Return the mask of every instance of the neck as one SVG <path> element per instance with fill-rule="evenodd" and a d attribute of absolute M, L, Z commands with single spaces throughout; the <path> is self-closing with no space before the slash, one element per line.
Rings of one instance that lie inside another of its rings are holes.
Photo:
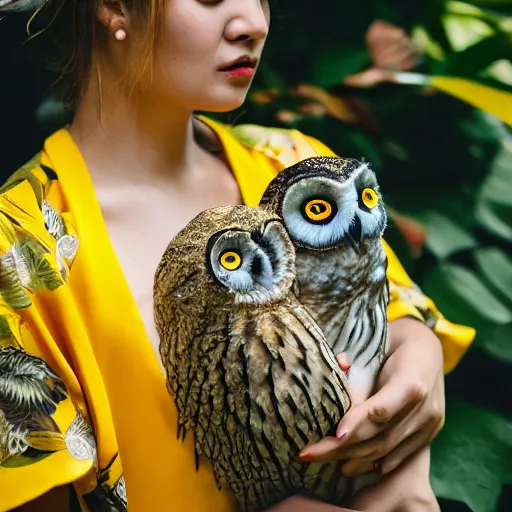
<path fill-rule="evenodd" d="M 149 176 L 154 180 L 178 177 L 191 167 L 198 156 L 199 148 L 194 139 L 193 120 L 192 112 L 175 105 L 163 104 L 156 99 L 141 98 L 135 94 L 129 95 L 120 91 L 118 87 L 102 87 L 101 94 L 99 85 L 93 79 L 79 104 L 73 121 L 69 130 L 84 158 L 94 181 L 110 182 L 147 180 Z"/>

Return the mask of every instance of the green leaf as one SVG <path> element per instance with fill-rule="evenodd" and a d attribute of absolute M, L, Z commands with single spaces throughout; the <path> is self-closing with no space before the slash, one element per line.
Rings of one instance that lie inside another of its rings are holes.
<path fill-rule="evenodd" d="M 15 263 L 17 256 L 16 252 L 11 250 L 2 257 L 0 265 L 0 295 L 6 303 L 15 309 L 20 309 L 28 307 L 33 303 L 22 285 Z"/>
<path fill-rule="evenodd" d="M 430 211 L 432 212 L 426 212 L 416 216 L 417 219 L 425 225 L 427 233 L 427 247 L 438 259 L 445 259 L 457 252 L 473 248 L 477 246 L 477 240 L 471 233 L 452 221 L 452 220 L 438 212 Z"/>
<path fill-rule="evenodd" d="M 508 60 L 502 59 L 495 62 L 488 68 L 484 74 L 484 76 L 488 76 L 509 86 L 512 86 L 512 63 Z"/>
<path fill-rule="evenodd" d="M 451 75 L 467 77 L 472 77 L 487 68 L 493 63 L 499 60 L 509 58 L 512 54 L 512 34 L 505 32 L 501 32 L 490 36 L 470 46 L 462 51 L 451 54 L 445 62 L 445 66 L 439 74 Z"/>
<path fill-rule="evenodd" d="M 11 456 L 5 459 L 0 465 L 0 467 L 7 468 L 17 468 L 33 464 L 51 455 L 51 453 L 43 453 L 33 457 L 28 457 L 21 455 L 17 455 Z"/>
<path fill-rule="evenodd" d="M 483 20 L 472 14 L 461 13 L 459 14 L 446 14 L 443 18 L 443 22 L 447 35 L 454 50 L 460 52 L 481 40 L 483 38 L 493 35 L 494 31 L 489 24 L 487 20 Z"/>
<path fill-rule="evenodd" d="M 502 216 L 496 211 L 497 207 L 490 202 L 483 200 L 478 200 L 475 211 L 475 217 L 481 225 L 483 227 L 496 236 L 512 242 L 512 227 L 510 223 L 504 220 Z"/>
<path fill-rule="evenodd" d="M 34 239 L 28 237 L 20 242 L 20 253 L 25 259 L 27 263 L 30 275 L 30 287 L 35 291 L 46 288 L 50 290 L 54 290 L 63 285 L 62 278 L 60 274 L 51 264 L 46 257 L 47 253 L 45 249 Z"/>
<path fill-rule="evenodd" d="M 512 241 L 512 182 L 510 176 L 512 157 L 512 142 L 508 136 L 504 141 L 492 164 L 492 170 L 483 184 L 479 192 L 475 212 L 475 217 L 482 226 L 495 235 L 506 240 Z"/>
<path fill-rule="evenodd" d="M 488 25 L 491 29 L 499 31 L 505 18 L 500 13 L 486 7 L 471 5 L 465 1 L 449 0 L 446 4 L 447 8 L 446 11 L 447 13 L 446 18 L 452 18 L 459 21 L 467 33 L 473 31 L 476 36 L 482 35 L 485 31 L 479 30 L 480 26 L 474 22 L 481 21 Z"/>
<path fill-rule="evenodd" d="M 494 324 L 500 325 L 512 322 L 512 311 L 504 305 L 474 273 L 468 269 L 459 265 L 447 263 L 436 267 L 426 278 L 423 287 L 428 296 L 434 300 L 441 311 L 452 321 L 472 326 L 478 329 Z"/>
<path fill-rule="evenodd" d="M 503 143 L 492 164 L 492 170 L 485 181 L 481 189 L 480 194 L 481 198 L 488 201 L 510 207 L 512 211 L 512 184 L 511 173 L 512 151 L 512 142 L 509 140 Z"/>
<path fill-rule="evenodd" d="M 510 0 L 465 0 L 467 3 L 475 5 L 479 7 L 489 8 L 494 9 L 499 9 L 503 15 L 512 15 L 512 6 Z"/>
<path fill-rule="evenodd" d="M 449 400 L 447 404 L 446 424 L 432 445 L 431 481 L 437 496 L 463 502 L 474 512 L 496 512 L 502 485 L 512 482 L 512 421 L 486 409 L 461 401 Z"/>
<path fill-rule="evenodd" d="M 482 248 L 475 251 L 474 256 L 480 273 L 484 275 L 487 281 L 491 284 L 493 288 L 497 290 L 512 303 L 512 261 L 503 251 L 498 248 L 492 247 Z"/>
<path fill-rule="evenodd" d="M 477 337 L 474 344 L 487 352 L 487 353 L 501 361 L 512 363 L 512 323 L 504 325 L 496 326 L 484 329 L 478 332 Z"/>

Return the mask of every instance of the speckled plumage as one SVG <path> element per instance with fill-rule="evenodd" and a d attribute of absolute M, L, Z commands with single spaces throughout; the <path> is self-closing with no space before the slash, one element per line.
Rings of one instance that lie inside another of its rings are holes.
<path fill-rule="evenodd" d="M 375 378 L 388 352 L 387 309 L 389 297 L 386 275 L 387 260 L 381 239 L 387 221 L 386 214 L 375 175 L 366 163 L 337 157 L 314 157 L 303 161 L 282 171 L 271 183 L 263 195 L 260 206 L 271 213 L 281 217 L 296 248 L 296 266 L 300 292 L 299 299 L 318 323 L 335 355 L 344 353 L 350 365 L 348 373 L 349 391 L 354 402 L 359 403 L 371 394 Z M 305 215 L 304 204 L 321 197 L 332 204 L 335 212 L 329 222 L 315 223 Z M 371 208 L 366 206 L 360 194 L 370 188 L 379 202 Z"/>
<path fill-rule="evenodd" d="M 280 220 L 275 216 L 256 208 L 236 206 L 211 209 L 196 217 L 169 245 L 156 272 L 154 293 L 155 321 L 161 341 L 160 349 L 167 376 L 169 390 L 174 398 L 179 414 L 178 434 L 184 438 L 188 430 L 194 431 L 196 463 L 204 456 L 211 461 L 219 487 L 229 486 L 243 509 L 250 511 L 264 510 L 292 494 L 305 491 L 321 499 L 342 505 L 352 492 L 349 481 L 341 478 L 337 464 L 301 464 L 294 460 L 304 446 L 333 432 L 349 405 L 345 377 L 318 327 L 293 293 L 295 275 L 293 247 Z M 243 256 L 238 276 L 226 273 L 220 265 L 216 250 L 236 247 Z"/>

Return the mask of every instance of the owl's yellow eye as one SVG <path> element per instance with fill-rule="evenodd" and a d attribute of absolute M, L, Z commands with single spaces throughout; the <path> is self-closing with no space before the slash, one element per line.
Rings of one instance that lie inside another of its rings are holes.
<path fill-rule="evenodd" d="M 304 214 L 308 220 L 311 220 L 312 222 L 319 223 L 328 220 L 332 217 L 335 212 L 331 203 L 325 200 L 321 199 L 313 199 L 307 203 L 304 207 Z"/>
<path fill-rule="evenodd" d="M 221 255 L 220 260 L 220 264 L 227 270 L 233 271 L 237 269 L 241 266 L 242 262 L 241 256 L 237 253 L 233 251 L 226 251 Z"/>
<path fill-rule="evenodd" d="M 370 209 L 372 209 L 377 205 L 379 201 L 377 193 L 372 189 L 370 188 L 365 188 L 362 193 L 362 201 L 365 206 Z"/>

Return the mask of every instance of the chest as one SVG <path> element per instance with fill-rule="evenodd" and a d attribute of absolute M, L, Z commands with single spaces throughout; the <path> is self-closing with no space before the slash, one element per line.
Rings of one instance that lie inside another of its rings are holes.
<path fill-rule="evenodd" d="M 172 238 L 197 214 L 206 209 L 226 204 L 237 204 L 241 202 L 239 190 L 234 179 L 228 172 L 228 177 L 222 185 L 199 186 L 188 191 L 186 186 L 175 186 L 161 187 L 150 185 L 122 188 L 116 191 L 96 190 L 111 242 L 124 275 L 137 306 L 148 336 L 159 358 L 159 339 L 154 325 L 153 314 L 153 288 L 154 274 L 162 255 Z"/>

